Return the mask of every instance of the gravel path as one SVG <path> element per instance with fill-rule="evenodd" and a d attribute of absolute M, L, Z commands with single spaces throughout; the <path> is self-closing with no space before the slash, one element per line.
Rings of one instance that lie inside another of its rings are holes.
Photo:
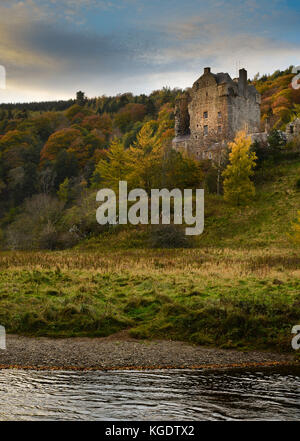
<path fill-rule="evenodd" d="M 232 350 L 224 350 L 191 345 L 182 342 L 164 341 L 143 341 L 131 339 L 126 333 L 122 332 L 106 338 L 70 338 L 66 339 L 38 338 L 33 338 L 11 335 L 7 335 L 7 350 L 0 350 L 0 368 L 17 367 L 21 368 L 52 369 L 109 369 L 126 368 L 130 369 L 161 368 L 202 368 L 243 367 L 261 365 L 291 364 L 294 359 L 292 355 L 253 351 L 249 352 L 243 352 Z"/>

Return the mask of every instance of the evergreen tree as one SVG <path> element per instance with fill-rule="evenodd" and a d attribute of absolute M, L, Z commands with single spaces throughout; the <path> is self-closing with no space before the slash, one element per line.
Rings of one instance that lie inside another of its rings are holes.
<path fill-rule="evenodd" d="M 76 101 L 78 105 L 83 106 L 84 106 L 85 102 L 86 102 L 85 93 L 81 91 L 78 91 L 76 95 Z"/>
<path fill-rule="evenodd" d="M 78 175 L 79 169 L 78 161 L 74 153 L 70 153 L 63 149 L 58 154 L 56 159 L 53 164 L 53 170 L 55 177 L 55 188 L 58 188 L 61 183 L 67 178 L 70 178 Z"/>

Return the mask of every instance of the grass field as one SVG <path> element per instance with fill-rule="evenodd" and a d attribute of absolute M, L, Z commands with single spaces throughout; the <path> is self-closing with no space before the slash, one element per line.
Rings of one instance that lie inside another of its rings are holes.
<path fill-rule="evenodd" d="M 275 249 L 254 251 L 219 249 L 165 250 L 157 251 L 143 250 L 100 252 L 69 251 L 50 253 L 2 253 L 0 260 L 0 323 L 4 324 L 9 332 L 34 335 L 71 336 L 80 335 L 105 336 L 122 329 L 130 329 L 131 335 L 140 338 L 151 338 L 155 337 L 177 339 L 198 343 L 227 347 L 278 349 L 284 351 L 290 350 L 290 334 L 292 326 L 299 323 L 300 313 L 300 298 L 299 257 L 291 252 L 284 254 Z"/>
<path fill-rule="evenodd" d="M 195 241 L 193 248 L 172 250 L 148 249 L 142 245 L 148 232 L 144 229 L 130 229 L 91 240 L 72 250 L 52 252 L 0 252 L 0 323 L 6 326 L 8 332 L 31 335 L 70 336 L 105 336 L 122 329 L 129 329 L 132 336 L 145 339 L 157 337 L 183 340 L 199 344 L 246 349 L 262 348 L 283 351 L 291 351 L 291 328 L 300 322 L 300 255 L 298 246 L 294 244 L 289 236 L 292 224 L 300 207 L 300 193 L 294 185 L 300 174 L 300 162 L 286 163 L 269 172 L 263 185 L 259 185 L 256 200 L 249 207 L 237 210 L 228 206 L 217 196 L 206 197 L 206 220 L 205 233 Z"/>

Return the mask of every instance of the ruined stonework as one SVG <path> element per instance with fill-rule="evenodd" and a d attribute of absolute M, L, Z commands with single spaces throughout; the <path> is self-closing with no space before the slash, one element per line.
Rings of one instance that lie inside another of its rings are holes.
<path fill-rule="evenodd" d="M 244 68 L 239 71 L 239 78 L 234 80 L 226 73 L 212 74 L 209 68 L 205 68 L 204 73 L 194 84 L 192 88 L 186 91 L 176 102 L 175 119 L 175 137 L 173 141 L 173 148 L 186 151 L 199 159 L 212 159 L 225 148 L 227 142 L 233 140 L 238 131 L 245 130 L 248 135 L 258 133 L 260 129 L 260 95 L 253 86 L 248 84 L 247 77 L 247 72 Z"/>
<path fill-rule="evenodd" d="M 285 134 L 286 136 L 287 141 L 292 141 L 295 137 L 299 137 L 300 135 L 300 118 L 296 118 L 296 119 L 287 125 Z"/>

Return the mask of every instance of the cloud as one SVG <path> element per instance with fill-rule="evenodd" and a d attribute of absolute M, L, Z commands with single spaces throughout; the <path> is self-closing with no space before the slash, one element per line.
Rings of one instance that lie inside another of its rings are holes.
<path fill-rule="evenodd" d="M 211 65 L 214 71 L 227 71 L 235 76 L 235 66 L 238 62 L 249 70 L 250 74 L 270 72 L 291 64 L 300 64 L 298 57 L 298 33 L 299 9 L 281 8 L 289 3 L 282 0 L 274 0 L 271 7 L 268 0 L 248 0 L 244 2 L 237 0 L 212 0 L 208 3 L 201 0 L 185 0 L 184 4 L 178 0 L 153 0 L 149 2 L 142 0 L 2 0 L 0 7 L 0 64 L 6 66 L 8 90 L 2 101 L 11 99 L 16 96 L 45 99 L 72 96 L 78 89 L 83 89 L 91 96 L 107 93 L 114 94 L 131 90 L 138 93 L 147 92 L 164 85 L 187 87 L 201 74 L 204 65 Z"/>
<path fill-rule="evenodd" d="M 249 69 L 251 76 L 259 70 L 263 72 L 271 72 L 278 68 L 285 68 L 289 65 L 296 63 L 299 51 L 299 37 L 292 39 L 293 30 L 298 29 L 299 15 L 299 10 L 280 9 L 287 2 L 280 0 L 274 0 L 273 5 L 274 9 L 270 9 L 270 2 L 249 0 L 244 3 L 237 0 L 219 1 L 211 1 L 207 8 L 198 12 L 198 14 L 183 16 L 175 16 L 166 21 L 162 18 L 155 23 L 155 30 L 165 32 L 160 49 L 157 53 L 152 55 L 152 61 L 163 68 L 169 67 L 171 71 L 176 71 L 175 66 L 185 67 L 189 72 L 201 72 L 204 65 L 210 65 L 215 69 L 222 69 L 235 75 L 235 65 L 239 64 Z M 283 31 L 278 33 L 278 28 Z M 204 3 L 198 1 L 199 5 Z M 285 28 L 288 32 L 284 32 Z"/>
<path fill-rule="evenodd" d="M 107 33 L 83 30 L 77 26 L 63 26 L 59 23 L 54 23 L 51 15 L 46 15 L 44 10 L 32 0 L 28 0 L 20 5 L 13 5 L 13 7 L 0 6 L 0 48 L 2 57 L 0 63 L 6 67 L 7 73 L 7 92 L 1 95 L 2 101 L 9 101 L 16 96 L 25 97 L 38 95 L 33 91 L 39 91 L 41 99 L 48 99 L 51 92 L 54 98 L 74 95 L 77 89 L 81 88 L 92 94 L 102 94 L 111 88 L 114 82 L 114 93 L 118 92 L 118 82 L 134 75 L 143 75 L 147 70 L 147 63 L 140 55 L 149 49 L 149 40 L 153 41 L 153 36 L 149 34 L 146 39 L 140 34 L 138 39 L 135 30 L 123 30 L 116 33 Z M 12 21 L 14 24 L 13 31 L 11 25 Z M 94 88 L 94 93 L 91 89 L 92 84 Z M 29 13 L 34 10 L 34 14 Z"/>

